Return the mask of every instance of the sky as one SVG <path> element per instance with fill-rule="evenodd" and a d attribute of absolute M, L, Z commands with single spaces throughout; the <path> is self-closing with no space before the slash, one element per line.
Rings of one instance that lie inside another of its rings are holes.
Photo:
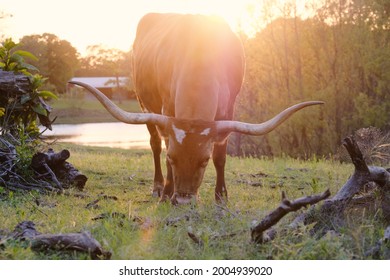
<path fill-rule="evenodd" d="M 112 48 L 116 48 L 126 51 L 130 50 L 135 34 L 137 23 L 142 16 L 149 12 L 167 12 L 211 14 L 221 16 L 237 31 L 239 21 L 244 26 L 251 23 L 247 20 L 249 16 L 248 12 L 254 4 L 259 6 L 260 0 L 142 0 L 52 0 L 0 0 L 0 12 L 13 16 L 0 19 L 0 37 L 6 38 L 11 37 L 16 41 L 26 35 L 49 33 L 55 34 L 61 39 L 69 41 L 82 55 L 86 53 L 87 46 L 96 45 Z"/>

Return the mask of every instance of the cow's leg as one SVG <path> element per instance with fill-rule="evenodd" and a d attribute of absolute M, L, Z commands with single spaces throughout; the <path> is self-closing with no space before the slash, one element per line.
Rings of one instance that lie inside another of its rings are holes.
<path fill-rule="evenodd" d="M 167 172 L 167 174 L 163 192 L 161 198 L 160 202 L 163 202 L 168 200 L 172 197 L 174 190 L 174 186 L 173 177 L 172 168 L 168 160 L 166 160 Z M 167 138 L 165 141 L 166 145 L 166 149 L 168 150 L 169 142 Z"/>
<path fill-rule="evenodd" d="M 150 134 L 150 144 L 153 154 L 155 172 L 154 175 L 153 196 L 156 197 L 161 196 L 161 191 L 163 190 L 164 182 L 164 178 L 162 172 L 160 159 L 161 151 L 162 151 L 161 144 L 161 139 L 155 125 L 147 125 L 148 130 Z"/>
<path fill-rule="evenodd" d="M 215 201 L 220 202 L 227 201 L 228 197 L 225 181 L 225 176 L 224 172 L 226 159 L 227 141 L 225 138 L 224 142 L 220 143 L 216 143 L 214 144 L 213 155 L 213 162 L 216 170 L 217 180 L 216 178 L 215 197 Z"/>

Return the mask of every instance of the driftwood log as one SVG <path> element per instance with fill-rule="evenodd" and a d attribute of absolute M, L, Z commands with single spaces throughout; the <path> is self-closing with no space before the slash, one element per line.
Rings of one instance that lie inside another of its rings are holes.
<path fill-rule="evenodd" d="M 20 223 L 15 227 L 14 231 L 4 237 L 0 241 L 0 248 L 6 246 L 8 241 L 25 241 L 29 242 L 31 250 L 35 252 L 48 252 L 52 251 L 61 252 L 80 252 L 89 254 L 92 259 L 110 259 L 111 255 L 110 251 L 105 251 L 97 240 L 94 239 L 89 232 L 61 234 L 42 234 L 35 229 L 35 224 L 31 221 L 25 221 Z"/>
<path fill-rule="evenodd" d="M 83 189 L 85 185 L 88 178 L 84 175 L 79 172 L 73 165 L 66 161 L 70 156 L 70 152 L 66 149 L 56 153 L 50 148 L 47 153 L 36 153 L 33 157 L 31 163 L 31 167 L 38 173 L 55 183 L 58 188 L 62 190 L 64 188 L 69 188 L 70 186 L 74 186 L 81 190 Z"/>

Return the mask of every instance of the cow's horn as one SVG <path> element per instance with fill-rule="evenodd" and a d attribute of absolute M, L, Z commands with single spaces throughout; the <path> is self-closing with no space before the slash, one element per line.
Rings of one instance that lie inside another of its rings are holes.
<path fill-rule="evenodd" d="M 120 121 L 125 123 L 132 124 L 152 124 L 157 125 L 161 127 L 165 127 L 168 121 L 168 117 L 162 115 L 151 113 L 132 113 L 124 111 L 115 104 L 100 91 L 92 86 L 82 82 L 76 81 L 69 81 L 68 83 L 77 85 L 82 87 L 86 89 L 94 95 L 98 99 L 111 115 Z"/>
<path fill-rule="evenodd" d="M 234 132 L 238 132 L 243 134 L 254 135 L 263 135 L 268 133 L 284 122 L 286 120 L 293 114 L 298 111 L 308 106 L 324 104 L 324 102 L 320 101 L 309 101 L 294 105 L 286 109 L 277 115 L 273 118 L 263 123 L 259 124 L 254 124 L 246 123 L 235 121 L 216 121 L 216 128 L 219 134 Z"/>

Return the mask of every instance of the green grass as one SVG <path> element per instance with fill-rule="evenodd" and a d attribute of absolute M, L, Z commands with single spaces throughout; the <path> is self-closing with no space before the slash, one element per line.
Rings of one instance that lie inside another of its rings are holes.
<path fill-rule="evenodd" d="M 76 124 L 80 123 L 103 122 L 113 122 L 117 120 L 110 115 L 104 108 L 98 100 L 91 96 L 86 99 L 84 94 L 79 96 L 61 95 L 58 100 L 53 100 L 49 103 L 53 108 L 51 114 L 51 118 L 57 117 L 55 124 Z M 140 107 L 137 100 L 133 99 L 131 100 L 115 101 L 114 103 L 123 109 L 130 112 L 141 112 Z"/>
<path fill-rule="evenodd" d="M 1 198 L 0 203 L 0 229 L 13 229 L 17 223 L 26 220 L 32 220 L 37 226 L 37 230 L 43 233 L 66 233 L 88 231 L 100 242 L 105 249 L 112 251 L 112 259 L 290 259 L 363 259 L 365 251 L 373 246 L 383 233 L 383 226 L 367 214 L 363 215 L 357 225 L 343 229 L 340 234 L 329 234 L 319 239 L 310 235 L 311 225 L 293 230 L 286 227 L 293 219 L 296 214 L 292 212 L 275 226 L 279 233 L 276 239 L 266 245 L 256 245 L 250 242 L 250 226 L 254 220 L 259 221 L 271 210 L 279 204 L 282 190 L 286 191 L 288 198 L 292 199 L 321 192 L 329 187 L 333 195 L 341 187 L 353 170 L 353 166 L 325 160 L 302 161 L 288 158 L 263 159 L 247 158 L 227 158 L 226 175 L 229 194 L 229 202 L 224 210 L 214 204 L 214 188 L 215 172 L 211 162 L 208 166 L 200 193 L 201 201 L 196 207 L 186 206 L 175 207 L 167 203 L 159 204 L 156 198 L 151 198 L 151 191 L 153 172 L 151 152 L 143 150 L 128 150 L 87 147 L 65 144 L 60 144 L 54 149 L 68 148 L 71 153 L 70 162 L 89 178 L 84 193 L 89 197 L 83 198 L 61 195 L 16 194 Z M 11 243 L 0 250 L 0 259 L 83 259 L 89 257 L 81 254 L 37 254 L 18 243 Z M 99 201 L 97 208 L 86 208 L 87 204 L 104 195 L 116 196 L 118 200 L 108 199 Z M 115 212 L 124 214 L 125 218 L 110 217 L 105 219 L 93 220 L 97 216 L 104 213 L 110 214 Z M 204 246 L 198 245 L 187 236 L 189 231 L 201 239 Z M 42 203 L 38 207 L 34 201 L 38 196 Z M 71 195 L 78 192 L 70 190 Z"/>

